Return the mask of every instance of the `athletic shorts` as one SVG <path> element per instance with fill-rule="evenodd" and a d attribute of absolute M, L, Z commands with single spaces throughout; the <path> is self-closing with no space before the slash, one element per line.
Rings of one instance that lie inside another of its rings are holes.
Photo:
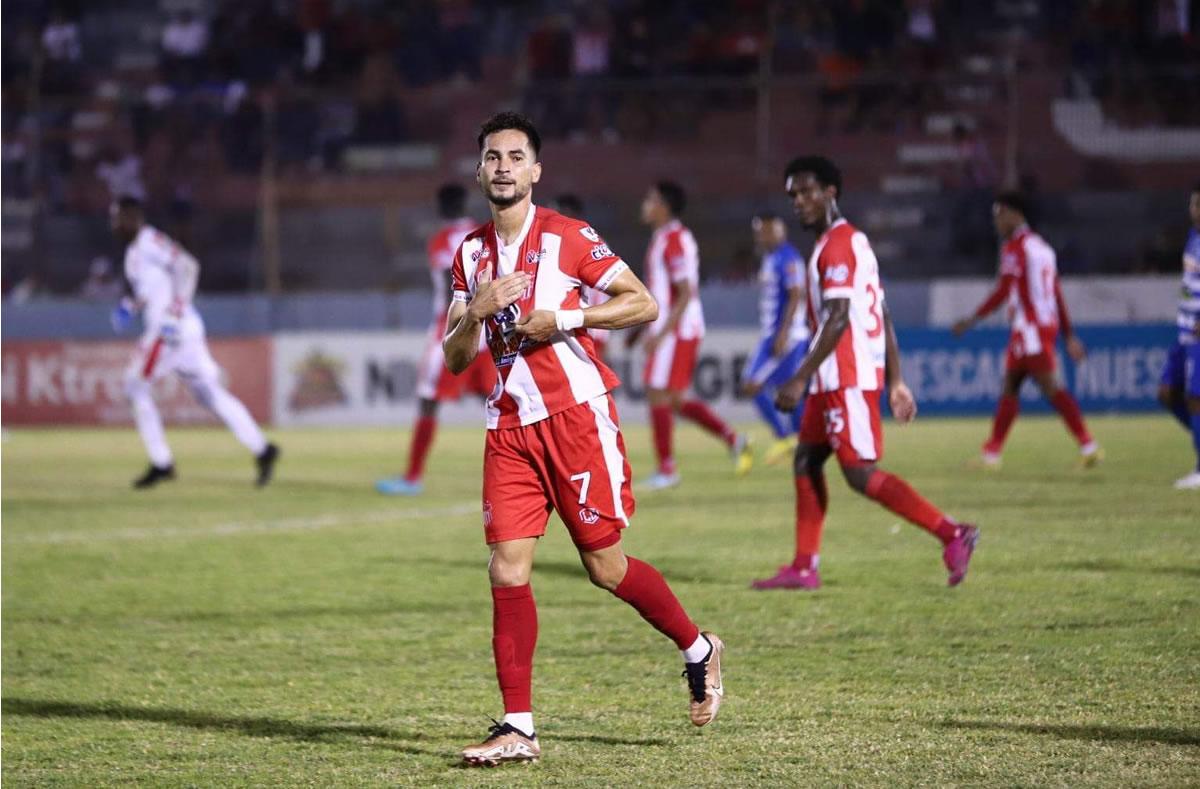
<path fill-rule="evenodd" d="M 1030 374 L 1044 374 L 1054 373 L 1057 368 L 1057 357 L 1055 349 L 1057 338 L 1057 331 L 1040 331 L 1042 349 L 1035 353 L 1027 353 L 1023 341 L 1019 335 L 1013 335 L 1010 339 L 1006 353 L 1005 364 L 1005 372 L 1022 372 Z"/>
<path fill-rule="evenodd" d="M 646 389 L 667 390 L 679 393 L 686 393 L 690 388 L 697 360 L 700 339 L 681 339 L 671 333 L 659 343 L 654 352 L 646 359 L 643 379 Z"/>
<path fill-rule="evenodd" d="M 1177 341 L 1169 349 L 1167 359 L 1160 380 L 1161 385 L 1180 390 L 1188 397 L 1200 397 L 1200 342 L 1184 344 Z"/>
<path fill-rule="evenodd" d="M 220 368 L 212 356 L 207 344 L 204 326 L 198 316 L 187 316 L 180 322 L 177 341 L 168 343 L 156 334 L 146 335 L 140 341 L 126 371 L 126 377 L 155 382 L 170 374 L 176 374 L 185 380 L 216 381 L 220 379 Z"/>
<path fill-rule="evenodd" d="M 613 399 L 607 393 L 526 426 L 486 431 L 482 500 L 485 537 L 487 544 L 544 535 L 550 512 L 557 511 L 579 550 L 597 550 L 617 543 L 636 507 L 631 487 L 631 473 Z"/>
<path fill-rule="evenodd" d="M 489 351 L 481 350 L 466 370 L 458 375 L 453 374 L 445 365 L 443 348 L 444 326 L 435 325 L 430 332 L 425 350 L 418 366 L 417 395 L 420 399 L 442 402 L 457 401 L 464 394 L 475 394 L 485 397 L 492 393 L 497 382 L 497 373 Z"/>
<path fill-rule="evenodd" d="M 799 341 L 780 358 L 773 356 L 774 336 L 765 336 L 760 341 L 753 355 L 748 361 L 742 375 L 742 379 L 769 388 L 777 388 L 794 377 L 807 353 L 809 344 L 808 340 Z"/>
<path fill-rule="evenodd" d="M 881 460 L 883 451 L 883 437 L 880 407 L 881 390 L 863 390 L 856 387 L 810 394 L 803 415 L 799 437 L 802 443 L 813 445 L 828 445 L 836 454 L 840 463 L 845 466 L 863 465 Z"/>

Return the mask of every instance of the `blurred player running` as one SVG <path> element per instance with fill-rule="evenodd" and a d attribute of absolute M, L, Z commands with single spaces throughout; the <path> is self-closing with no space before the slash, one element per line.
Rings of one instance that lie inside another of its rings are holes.
<path fill-rule="evenodd" d="M 114 327 L 122 331 L 139 312 L 145 329 L 124 379 L 125 391 L 131 403 L 136 426 L 151 461 L 148 470 L 132 484 L 141 490 L 175 478 L 173 455 L 167 443 L 161 417 L 153 399 L 152 384 L 172 372 L 185 383 L 197 401 L 217 415 L 256 459 L 258 486 L 269 483 L 280 452 L 276 444 L 269 443 L 243 404 L 226 389 L 220 379 L 220 370 L 208 349 L 203 321 L 192 303 L 200 271 L 196 259 L 176 242 L 145 222 L 142 203 L 135 197 L 121 197 L 110 209 L 112 232 L 125 247 L 124 271 L 133 294 L 114 311 Z"/>
<path fill-rule="evenodd" d="M 1174 488 L 1179 489 L 1200 490 L 1200 182 L 1190 192 L 1189 213 L 1193 226 L 1189 231 L 1183 254 L 1183 267 L 1180 299 L 1177 318 L 1178 336 L 1168 353 L 1168 359 L 1162 374 L 1159 391 L 1159 399 L 1191 435 L 1197 458 L 1195 470 L 1176 481 Z"/>
<path fill-rule="evenodd" d="M 406 473 L 402 476 L 378 480 L 375 489 L 386 495 L 419 495 L 423 490 L 422 480 L 426 459 L 434 441 L 440 402 L 457 401 L 465 391 L 485 397 L 491 393 L 496 383 L 495 368 L 482 356 L 461 376 L 455 376 L 445 367 L 441 341 L 446 332 L 446 306 L 450 289 L 450 271 L 455 253 L 462 241 L 479 223 L 465 216 L 466 192 L 462 185 L 445 184 L 437 192 L 438 211 L 443 223 L 427 244 L 427 254 L 433 286 L 433 319 L 418 371 L 417 394 L 419 399 L 418 414 L 413 430 Z"/>
<path fill-rule="evenodd" d="M 995 289 L 971 316 L 957 321 L 953 326 L 954 334 L 961 335 L 1000 306 L 1006 303 L 1011 332 L 1005 363 L 1005 378 L 990 437 L 983 446 L 979 462 L 985 468 L 999 468 L 1005 439 L 1020 410 L 1019 390 L 1026 377 L 1032 377 L 1080 445 L 1081 464 L 1087 469 L 1096 466 L 1103 458 L 1102 451 L 1089 432 L 1074 395 L 1061 386 L 1057 373 L 1056 341 L 1061 327 L 1069 355 L 1077 362 L 1086 357 L 1086 349 L 1072 329 L 1058 279 L 1055 252 L 1045 240 L 1029 228 L 1026 201 L 1019 193 L 1006 192 L 996 198 L 993 208 L 994 226 L 1003 243 L 1000 256 L 1000 279 Z"/>
<path fill-rule="evenodd" d="M 584 208 L 582 200 L 576 195 L 571 193 L 565 193 L 558 196 L 555 200 L 556 210 L 568 217 L 579 218 L 584 214 Z M 606 362 L 607 347 L 611 337 L 611 330 L 598 328 L 588 328 L 588 334 L 592 338 L 597 358 L 602 362 Z M 585 286 L 582 291 L 582 299 L 587 306 L 598 306 L 609 299 L 608 294 L 599 289 Z"/>
<path fill-rule="evenodd" d="M 644 334 L 645 363 L 644 380 L 649 405 L 654 446 L 658 462 L 657 472 L 642 484 L 649 490 L 671 488 L 680 482 L 673 451 L 673 422 L 675 412 L 697 424 L 728 445 L 738 476 L 748 472 L 754 459 L 747 436 L 738 433 L 703 402 L 695 398 L 685 399 L 690 389 L 705 325 L 699 294 L 699 255 L 693 233 L 678 219 L 687 204 L 683 188 L 673 182 L 662 181 L 648 189 L 641 206 L 641 220 L 654 229 L 646 257 L 646 281 L 660 308 L 658 317 L 648 329 L 643 326 L 630 333 L 627 342 L 632 346 Z"/>
<path fill-rule="evenodd" d="M 818 570 L 820 542 L 829 498 L 823 468 L 830 455 L 835 453 L 847 482 L 852 488 L 937 537 L 943 546 L 943 560 L 953 587 L 964 579 L 978 536 L 978 528 L 948 518 L 900 478 L 876 467 L 884 449 L 879 400 L 885 385 L 893 414 L 902 424 L 913 420 L 917 407 L 901 373 L 898 345 L 880 282 L 877 260 L 865 235 L 842 218 L 838 206 L 842 176 L 836 165 L 821 156 L 794 159 L 785 171 L 785 188 L 803 225 L 819 234 L 807 268 L 807 317 L 814 335 L 808 352 L 795 376 L 780 388 L 776 402 L 781 411 L 792 413 L 810 387 L 794 462 L 796 502 L 796 552 L 792 563 L 781 568 L 775 576 L 753 582 L 754 589 L 817 589 L 821 583 Z"/>
<path fill-rule="evenodd" d="M 772 430 L 775 439 L 764 457 L 770 466 L 793 454 L 802 418 L 804 401 L 789 415 L 782 414 L 774 407 L 775 390 L 795 375 L 807 352 L 810 335 L 805 312 L 805 267 L 802 255 L 788 242 L 786 224 L 774 212 L 757 213 L 751 223 L 756 249 L 761 254 L 760 282 L 760 340 L 743 373 L 743 392 L 751 397 L 761 416 Z"/>
<path fill-rule="evenodd" d="M 445 354 L 448 367 L 457 373 L 467 369 L 477 353 L 482 331 L 501 380 L 489 401 L 483 469 L 483 517 L 485 538 L 491 549 L 489 568 L 493 603 L 493 652 L 506 714 L 483 741 L 462 750 L 468 766 L 536 760 L 541 754 L 531 711 L 531 675 L 539 622 L 530 584 L 535 548 L 552 510 L 560 514 L 593 583 L 626 602 L 682 650 L 689 693 L 691 723 L 702 727 L 716 716 L 724 692 L 720 666 L 723 644 L 714 634 L 699 632 L 657 569 L 622 552 L 621 534 L 634 510 L 629 467 L 611 391 L 620 381 L 596 356 L 587 328 L 619 329 L 653 320 L 658 310 L 647 288 L 588 224 L 531 204 L 532 187 L 541 177 L 540 136 L 526 117 L 502 112 L 483 124 L 479 137 L 478 183 L 491 205 L 492 221 L 470 234 L 456 254 Z M 602 305 L 583 308 L 581 287 L 597 287 L 613 297 Z"/>

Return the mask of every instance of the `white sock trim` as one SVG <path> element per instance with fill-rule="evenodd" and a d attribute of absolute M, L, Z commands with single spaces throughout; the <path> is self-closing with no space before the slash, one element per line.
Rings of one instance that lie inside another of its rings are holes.
<path fill-rule="evenodd" d="M 701 633 L 696 639 L 691 646 L 681 652 L 685 663 L 695 663 L 703 661 L 709 654 L 711 650 L 711 644 Z"/>
<path fill-rule="evenodd" d="M 532 712 L 519 712 L 517 713 L 506 713 L 502 722 L 510 725 L 517 729 L 527 736 L 533 737 L 535 733 Z"/>

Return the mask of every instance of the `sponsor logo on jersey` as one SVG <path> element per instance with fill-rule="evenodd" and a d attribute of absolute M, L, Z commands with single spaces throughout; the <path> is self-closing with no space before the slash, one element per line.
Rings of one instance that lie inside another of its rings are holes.
<path fill-rule="evenodd" d="M 490 255 L 490 248 L 486 244 L 472 253 L 472 261 L 477 262 L 483 259 L 487 259 Z"/>
<path fill-rule="evenodd" d="M 594 243 L 600 243 L 600 238 L 597 232 L 591 226 L 582 227 L 579 232 L 584 238 Z"/>
<path fill-rule="evenodd" d="M 838 284 L 842 284 L 848 281 L 850 273 L 850 269 L 848 263 L 839 263 L 830 267 L 826 273 L 826 281 Z"/>
<path fill-rule="evenodd" d="M 613 257 L 614 255 L 608 245 L 603 243 L 595 246 L 591 249 L 591 255 L 594 260 L 601 260 L 608 257 Z"/>
<path fill-rule="evenodd" d="M 597 510 L 593 508 L 585 508 L 580 510 L 579 514 L 579 518 L 582 523 L 590 525 L 596 523 L 601 518 Z"/>
<path fill-rule="evenodd" d="M 493 324 L 488 333 L 488 344 L 497 367 L 504 367 L 512 365 L 523 346 L 525 338 L 517 334 L 515 327 L 522 314 L 520 307 L 515 303 L 495 313 L 492 317 Z"/>

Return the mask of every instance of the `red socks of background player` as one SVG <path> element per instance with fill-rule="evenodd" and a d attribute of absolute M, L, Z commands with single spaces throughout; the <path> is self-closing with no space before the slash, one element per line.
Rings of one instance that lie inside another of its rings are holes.
<path fill-rule="evenodd" d="M 672 443 L 673 415 L 671 405 L 656 405 L 650 407 L 650 412 L 654 446 L 658 462 L 658 473 L 670 475 L 675 472 Z"/>
<path fill-rule="evenodd" d="M 697 424 L 732 447 L 736 440 L 738 434 L 706 404 L 698 400 L 689 400 L 682 403 L 680 410 L 681 416 Z"/>
<path fill-rule="evenodd" d="M 438 421 L 432 416 L 419 416 L 415 424 L 410 446 L 409 465 L 404 478 L 410 482 L 419 482 L 422 477 L 426 459 L 433 442 Z"/>
<path fill-rule="evenodd" d="M 1051 399 L 1051 403 L 1066 424 L 1069 430 L 1082 447 L 1092 442 L 1092 438 L 1084 422 L 1082 414 L 1077 402 L 1073 395 L 1065 389 L 1060 389 Z"/>
<path fill-rule="evenodd" d="M 615 596 L 632 606 L 645 620 L 662 633 L 673 640 L 680 650 L 686 650 L 695 643 L 700 633 L 699 629 L 690 619 L 660 573 L 652 566 L 633 557 L 627 557 L 628 566 L 625 576 L 613 592 Z"/>
<path fill-rule="evenodd" d="M 984 452 L 990 455 L 1000 455 L 1008 433 L 1020 410 L 1020 404 L 1019 397 L 1012 395 L 1001 395 L 994 417 L 991 435 L 983 447 Z"/>
<path fill-rule="evenodd" d="M 505 713 L 518 713 L 531 711 L 531 686 L 532 664 L 538 630 L 536 607 L 530 584 L 515 587 L 493 587 L 493 649 L 497 676 L 503 697 Z"/>
<path fill-rule="evenodd" d="M 864 494 L 898 515 L 932 533 L 944 544 L 951 542 L 956 535 L 958 525 L 943 515 L 939 509 L 925 499 L 903 480 L 887 472 L 875 470 L 869 478 L 865 487 Z"/>
<path fill-rule="evenodd" d="M 820 548 L 825 513 L 828 505 L 828 494 L 823 473 L 819 474 L 815 481 L 808 475 L 794 477 L 796 500 L 796 515 L 795 530 L 796 552 L 792 567 L 798 570 L 806 570 L 815 569 Z"/>

